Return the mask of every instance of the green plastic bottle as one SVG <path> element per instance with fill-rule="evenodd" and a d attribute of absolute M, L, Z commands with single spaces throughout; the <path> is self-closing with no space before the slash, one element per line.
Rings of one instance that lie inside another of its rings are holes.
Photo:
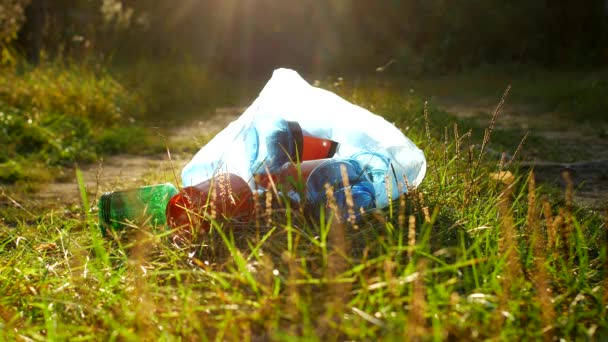
<path fill-rule="evenodd" d="M 166 207 L 171 197 L 178 193 L 178 189 L 173 185 L 169 183 L 146 186 L 134 189 L 104 193 L 100 198 L 98 203 L 100 227 L 105 234 L 107 229 L 118 230 L 124 229 L 129 223 L 139 225 L 148 224 L 157 227 L 162 226 L 166 226 Z"/>

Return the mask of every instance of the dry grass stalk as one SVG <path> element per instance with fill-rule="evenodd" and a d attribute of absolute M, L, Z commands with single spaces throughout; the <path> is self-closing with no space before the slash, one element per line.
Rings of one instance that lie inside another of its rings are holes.
<path fill-rule="evenodd" d="M 471 194 L 473 186 L 474 171 L 473 170 L 473 163 L 474 147 L 472 143 L 472 131 L 471 129 L 466 133 L 467 153 L 467 172 L 464 173 L 465 190 L 464 193 L 463 208 L 467 206 L 471 198 Z"/>
<path fill-rule="evenodd" d="M 403 179 L 403 184 L 405 185 L 407 192 L 415 190 L 415 188 L 411 186 L 406 176 L 404 174 Z M 401 189 L 399 189 L 400 191 L 401 194 Z"/>
<path fill-rule="evenodd" d="M 447 166 L 448 162 L 448 153 L 449 143 L 448 130 L 447 126 L 445 127 L 444 128 L 444 140 L 443 161 L 443 165 L 446 166 Z"/>
<path fill-rule="evenodd" d="M 401 182 L 397 182 L 398 191 L 399 195 L 398 200 L 399 198 L 398 219 L 398 226 L 402 232 L 405 226 L 405 220 L 406 202 L 405 195 L 406 191 L 404 191 L 403 186 L 404 186 Z M 407 188 L 407 181 L 403 182 Z M 407 180 L 407 179 L 404 175 L 404 179 Z"/>
<path fill-rule="evenodd" d="M 99 192 L 101 181 L 101 177 L 103 169 L 103 157 L 101 157 L 96 170 L 95 181 L 95 187 L 94 200 L 97 204 L 100 191 Z M 169 161 L 170 159 L 170 155 L 169 157 Z"/>
<path fill-rule="evenodd" d="M 564 218 L 568 237 L 570 237 L 574 229 L 572 219 L 573 198 L 574 188 L 574 184 L 571 177 L 570 173 L 566 170 L 562 172 L 562 176 L 566 184 L 565 199 L 565 213 Z M 565 240 L 565 242 L 569 240 Z"/>
<path fill-rule="evenodd" d="M 211 219 L 215 220 L 217 216 L 216 204 L 217 202 L 217 191 L 215 191 L 215 186 L 218 185 L 214 182 L 215 178 L 214 176 L 212 179 L 211 177 L 211 183 L 209 192 L 210 194 L 210 200 L 207 206 L 205 208 L 204 213 L 205 215 L 208 211 L 211 218 Z"/>
<path fill-rule="evenodd" d="M 354 229 L 358 229 L 356 222 L 356 217 L 354 207 L 354 203 L 353 199 L 347 170 L 345 165 L 341 164 L 340 167 L 341 175 L 343 183 L 345 195 L 347 210 L 348 216 L 347 221 Z"/>
<path fill-rule="evenodd" d="M 566 184 L 565 201 L 567 213 L 570 214 L 572 210 L 573 196 L 573 190 L 574 186 L 570 173 L 566 170 L 562 172 L 562 176 Z"/>
<path fill-rule="evenodd" d="M 556 231 L 554 230 L 554 226 L 553 224 L 554 220 L 550 203 L 545 197 L 543 200 L 543 215 L 545 219 L 545 225 L 547 232 L 547 248 L 552 250 L 555 246 Z"/>
<path fill-rule="evenodd" d="M 468 162 L 469 168 L 468 166 L 470 172 L 472 172 L 473 166 L 474 145 L 472 143 L 472 129 L 470 129 L 467 133 L 466 135 L 467 139 Z"/>
<path fill-rule="evenodd" d="M 269 295 L 271 294 L 273 290 L 274 276 L 273 272 L 275 271 L 274 266 L 273 260 L 268 254 L 264 253 L 260 253 L 259 271 L 255 273 L 256 277 L 261 289 L 265 293 Z"/>
<path fill-rule="evenodd" d="M 231 187 L 230 176 L 227 172 L 225 175 L 225 181 L 226 185 L 224 188 L 226 192 L 224 195 L 226 197 L 230 199 L 231 206 L 232 205 L 236 205 L 236 201 L 239 199 L 235 199 L 235 193 L 234 193 L 232 188 Z"/>
<path fill-rule="evenodd" d="M 537 219 L 538 213 L 536 201 L 536 191 L 535 176 L 534 171 L 530 171 L 528 178 L 528 208 L 526 220 L 527 234 L 531 234 L 533 227 L 537 227 Z"/>
<path fill-rule="evenodd" d="M 428 112 L 428 101 L 425 101 L 424 104 L 424 108 L 423 112 L 425 123 L 425 129 L 427 141 L 427 143 L 430 142 L 431 139 L 429 119 Z"/>
<path fill-rule="evenodd" d="M 325 186 L 326 196 L 327 200 L 327 204 L 326 204 L 333 216 L 332 217 L 332 223 L 334 219 L 335 221 L 336 219 L 337 223 L 341 223 L 340 212 L 340 211 L 339 207 L 338 207 L 335 199 L 333 187 L 328 183 L 326 183 Z"/>
<path fill-rule="evenodd" d="M 167 145 L 166 148 L 167 155 L 169 162 L 171 171 L 176 184 L 179 186 L 180 182 L 178 177 L 177 174 L 177 169 L 174 164 L 172 158 L 169 147 Z M 103 157 L 100 161 L 100 163 L 103 162 Z"/>
<path fill-rule="evenodd" d="M 399 228 L 403 230 L 405 227 L 405 222 L 406 214 L 405 216 L 406 208 L 406 197 L 404 193 L 400 193 L 399 200 L 398 222 Z"/>
<path fill-rule="evenodd" d="M 265 171 L 268 181 L 270 184 L 270 188 L 273 192 L 277 200 L 280 200 L 280 195 L 276 184 L 273 179 L 272 174 L 266 164 L 264 164 Z"/>
<path fill-rule="evenodd" d="M 519 260 L 516 237 L 516 232 L 517 230 L 510 207 L 510 196 L 511 192 L 509 187 L 503 194 L 503 197 L 498 205 L 499 213 L 501 217 L 502 238 L 500 242 L 500 253 L 506 257 L 507 272 L 505 277 L 510 280 L 515 278 L 519 273 L 520 271 L 519 266 Z"/>
<path fill-rule="evenodd" d="M 541 312 L 541 322 L 544 334 L 544 340 L 549 341 L 553 341 L 553 331 L 551 328 L 555 321 L 556 316 L 553 303 L 553 300 L 551 296 L 552 292 L 549 286 L 550 283 L 548 274 L 545 265 L 546 259 L 544 253 L 540 255 L 536 255 L 535 262 L 535 270 L 532 275 L 534 284 L 536 290 Z M 537 244 L 544 243 L 544 239 L 539 239 Z"/>
<path fill-rule="evenodd" d="M 392 214 L 392 189 L 391 187 L 392 183 L 390 182 L 390 178 L 388 173 L 386 174 L 385 175 L 385 180 L 384 180 L 386 195 L 387 193 L 389 208 L 391 216 Z"/>
<path fill-rule="evenodd" d="M 534 270 L 532 273 L 532 278 L 536 291 L 536 295 L 541 311 L 541 323 L 545 332 L 544 340 L 551 341 L 553 337 L 551 326 L 554 322 L 555 318 L 555 314 L 551 296 L 551 290 L 549 286 L 549 277 L 545 266 L 546 258 L 546 240 L 538 222 L 538 211 L 536 203 L 536 190 L 534 173 L 532 170 L 529 175 L 528 184 L 528 210 L 526 222 L 528 233 L 531 237 L 531 244 L 533 248 Z"/>
<path fill-rule="evenodd" d="M 220 172 L 217 176 L 218 182 L 217 180 L 217 185 L 219 189 L 219 193 L 221 198 L 223 198 L 226 196 L 227 192 L 226 185 L 227 181 L 226 176 L 228 175 L 224 172 Z M 221 208 L 224 209 L 226 208 Z"/>
<path fill-rule="evenodd" d="M 349 248 L 344 225 L 340 218 L 340 212 L 331 210 L 330 212 L 331 218 L 331 224 L 328 239 L 329 244 L 332 250 L 328 256 L 327 267 L 324 275 L 328 285 L 327 291 L 328 291 L 327 300 L 325 307 L 326 311 L 322 320 L 326 322 L 341 320 L 345 305 L 348 303 L 348 294 L 351 290 L 351 284 L 346 282 L 340 281 L 339 276 L 348 269 L 347 258 Z M 327 191 L 333 193 L 330 186 Z M 335 206 L 335 201 L 332 206 Z"/>
<path fill-rule="evenodd" d="M 564 209 L 560 208 L 558 215 L 553 219 L 552 224 L 548 230 L 548 239 L 550 243 L 549 246 L 553 247 L 553 254 L 557 253 L 557 252 L 559 246 L 558 242 L 563 243 L 564 237 L 558 234 L 563 233 L 562 225 L 564 221 L 563 214 L 563 210 Z M 558 237 L 559 239 L 561 241 L 558 241 Z"/>
<path fill-rule="evenodd" d="M 297 283 L 298 275 L 300 270 L 295 258 L 287 249 L 282 255 L 282 260 L 288 265 L 287 286 L 287 297 L 288 299 L 285 304 L 287 304 L 286 312 L 292 323 L 291 329 L 292 333 L 296 333 L 298 328 L 298 323 L 301 319 L 299 309 L 300 296 Z"/>
<path fill-rule="evenodd" d="M 528 130 L 520 142 L 514 153 L 511 157 L 509 161 L 505 166 L 507 168 L 509 168 L 516 159 L 519 154 L 521 151 L 528 137 L 530 132 Z"/>
<path fill-rule="evenodd" d="M 262 201 L 261 197 L 261 193 L 257 191 L 253 191 L 254 201 L 254 208 L 256 232 L 256 241 L 259 241 L 260 237 L 260 218 L 262 214 L 262 208 L 261 201 Z"/>
<path fill-rule="evenodd" d="M 489 142 L 494 129 L 498 115 L 508 95 L 512 85 L 508 85 L 501 98 L 501 99 L 494 112 L 490 123 L 488 127 L 484 133 L 484 137 L 475 169 L 477 169 L 481 163 L 482 158 L 486 147 Z"/>
<path fill-rule="evenodd" d="M 425 206 L 425 207 L 422 208 L 422 213 L 423 211 L 425 223 L 430 223 L 431 221 L 431 217 L 429 212 L 429 208 Z"/>
<path fill-rule="evenodd" d="M 421 260 L 417 265 L 417 271 L 418 275 L 414 280 L 412 286 L 412 291 L 410 309 L 408 314 L 407 325 L 405 328 L 405 341 L 413 341 L 422 340 L 427 337 L 428 331 L 426 321 L 426 311 L 427 307 L 426 296 L 426 291 L 424 281 L 424 276 L 426 269 L 426 260 Z"/>
<path fill-rule="evenodd" d="M 417 210 L 419 211 L 423 211 L 425 201 L 424 200 L 424 194 L 421 192 L 416 191 L 415 194 L 418 201 L 417 202 Z"/>
<path fill-rule="evenodd" d="M 266 191 L 265 194 L 265 213 L 267 224 L 270 227 L 272 224 L 272 204 L 273 196 L 271 191 Z"/>
<path fill-rule="evenodd" d="M 458 124 L 456 123 L 454 123 L 454 132 L 455 150 L 457 160 L 460 160 L 460 139 L 458 129 Z"/>
<path fill-rule="evenodd" d="M 383 264 L 384 276 L 386 283 L 390 285 L 388 287 L 389 295 L 393 298 L 399 298 L 399 290 L 398 279 L 399 278 L 395 277 L 394 271 L 397 265 L 391 258 L 385 259 Z"/>
<path fill-rule="evenodd" d="M 234 199 L 232 198 L 231 191 L 228 190 L 230 187 L 229 175 L 225 172 L 221 172 L 218 176 L 218 182 L 217 182 L 219 189 L 220 204 L 222 207 L 222 212 L 227 212 L 227 199 L 230 199 L 231 202 L 235 203 Z"/>
<path fill-rule="evenodd" d="M 563 208 L 559 208 L 558 215 L 554 221 L 554 229 L 556 233 L 556 237 L 559 239 L 557 245 L 561 248 L 562 257 L 566 260 L 570 260 L 570 245 L 571 231 L 569 227 L 568 220 L 569 222 L 567 210 Z"/>
<path fill-rule="evenodd" d="M 496 327 L 501 327 L 504 322 L 503 312 L 508 312 L 508 303 L 510 296 L 513 279 L 517 279 L 520 275 L 521 270 L 519 266 L 520 262 L 517 248 L 516 233 L 516 227 L 511 210 L 511 202 L 513 179 L 505 176 L 502 180 L 505 187 L 500 197 L 498 205 L 498 210 L 501 221 L 501 231 L 502 237 L 499 241 L 499 253 L 505 257 L 505 270 L 501 278 L 502 292 L 499 298 L 499 306 L 493 319 L 494 323 Z"/>
<path fill-rule="evenodd" d="M 416 244 L 416 218 L 413 214 L 409 216 L 408 227 L 408 257 L 411 258 Z"/>
<path fill-rule="evenodd" d="M 548 231 L 549 227 L 553 225 L 553 219 L 551 206 L 549 202 L 545 197 L 543 200 L 543 215 L 545 219 L 546 223 L 545 222 Z"/>
<path fill-rule="evenodd" d="M 501 155 L 498 166 L 498 170 L 503 170 L 505 165 L 506 157 L 506 152 L 503 152 Z"/>

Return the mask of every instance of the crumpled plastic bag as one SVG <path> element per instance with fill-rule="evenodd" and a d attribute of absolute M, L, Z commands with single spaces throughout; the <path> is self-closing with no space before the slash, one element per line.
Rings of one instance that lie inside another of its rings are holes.
<path fill-rule="evenodd" d="M 347 161 L 354 166 L 348 171 L 364 173 L 364 178 L 373 184 L 372 195 L 375 208 L 383 208 L 409 188 L 417 187 L 425 176 L 426 162 L 423 152 L 397 128 L 383 118 L 345 100 L 333 93 L 310 85 L 297 72 L 287 69 L 278 69 L 249 108 L 236 120 L 231 123 L 198 152 L 182 171 L 182 183 L 184 187 L 195 185 L 210 179 L 219 173 L 228 173 L 238 175 L 254 190 L 259 191 L 263 186 L 255 175 L 278 172 L 286 162 L 298 163 L 307 153 L 306 139 L 302 143 L 302 136 L 320 139 L 322 146 L 331 145 L 327 156 L 337 160 Z M 319 158 L 318 152 L 308 152 L 308 158 Z"/>

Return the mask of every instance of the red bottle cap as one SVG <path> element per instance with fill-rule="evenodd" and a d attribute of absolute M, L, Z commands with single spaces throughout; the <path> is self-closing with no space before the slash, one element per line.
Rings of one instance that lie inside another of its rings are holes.
<path fill-rule="evenodd" d="M 302 161 L 322 159 L 327 158 L 331 158 L 335 154 L 338 144 L 338 143 L 329 139 L 318 138 L 316 137 L 303 135 L 303 142 Z"/>

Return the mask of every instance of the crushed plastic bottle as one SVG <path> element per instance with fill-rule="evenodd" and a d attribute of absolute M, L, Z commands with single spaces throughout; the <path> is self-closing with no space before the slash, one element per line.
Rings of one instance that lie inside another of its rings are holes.
<path fill-rule="evenodd" d="M 312 170 L 308 175 L 306 182 L 306 203 L 310 211 L 317 215 L 320 208 L 327 205 L 331 199 L 327 196 L 332 196 L 343 217 L 348 217 L 350 208 L 357 218 L 364 213 L 376 207 L 375 202 L 375 191 L 374 186 L 360 165 L 356 160 L 348 159 L 326 159 Z"/>
<path fill-rule="evenodd" d="M 305 207 L 310 213 L 318 214 L 318 209 L 328 202 L 326 185 L 330 187 L 336 205 L 340 208 L 353 209 L 358 217 L 361 212 L 366 212 L 376 207 L 375 202 L 374 186 L 358 162 L 353 159 L 327 159 L 308 160 L 300 163 L 287 162 L 283 165 L 277 174 L 259 175 L 256 181 L 263 187 L 267 188 L 276 187 L 277 191 L 289 198 L 292 205 Z M 348 205 L 348 195 L 353 201 Z M 348 212 L 344 209 L 343 213 Z"/>
<path fill-rule="evenodd" d="M 418 185 L 421 181 L 426 169 L 425 163 L 421 164 L 417 158 L 412 159 L 412 151 L 411 147 L 402 147 L 398 146 L 372 151 L 366 150 L 344 145 L 340 145 L 335 157 L 353 159 L 359 162 L 359 163 L 374 185 L 376 197 L 376 208 L 384 208 L 388 206 L 391 200 L 398 198 L 400 193 L 405 193 L 409 189 Z"/>

